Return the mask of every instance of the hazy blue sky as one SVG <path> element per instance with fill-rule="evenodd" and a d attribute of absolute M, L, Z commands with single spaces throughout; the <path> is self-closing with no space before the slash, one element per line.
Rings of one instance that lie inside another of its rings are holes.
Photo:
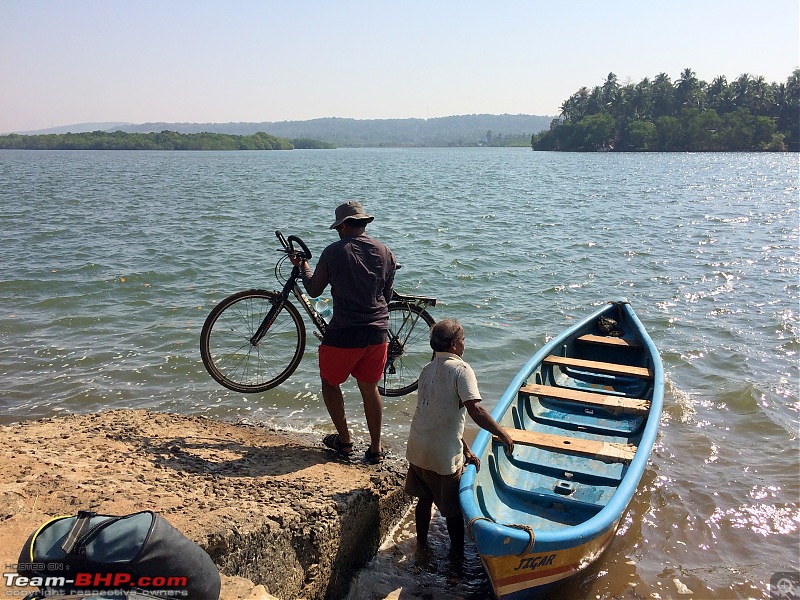
<path fill-rule="evenodd" d="M 562 102 L 582 86 L 601 85 L 610 71 L 623 83 L 666 72 L 675 81 L 686 66 L 708 83 L 719 74 L 731 80 L 744 73 L 764 76 L 768 82 L 784 82 L 800 62 L 800 21 L 798 0 L 619 0 L 438 1 L 434 0 L 223 1 L 181 0 L 0 0 L 0 132 L 23 131 L 87 122 L 210 122 L 302 120 L 330 116 L 360 118 L 420 118 L 479 113 L 556 115 Z"/>

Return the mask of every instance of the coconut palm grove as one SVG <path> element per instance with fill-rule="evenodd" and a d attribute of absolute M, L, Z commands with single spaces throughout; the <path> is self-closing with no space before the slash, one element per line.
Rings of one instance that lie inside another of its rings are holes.
<path fill-rule="evenodd" d="M 800 69 L 795 69 L 785 83 L 767 83 L 764 78 L 743 74 L 730 83 L 724 76 L 718 76 L 710 83 L 698 79 L 690 68 L 686 68 L 675 83 L 664 72 L 636 83 L 620 84 L 615 73 L 609 73 L 603 85 L 592 88 L 582 87 L 560 106 L 560 116 L 552 121 L 550 129 L 532 136 L 531 145 L 534 150 L 601 151 L 800 151 Z"/>

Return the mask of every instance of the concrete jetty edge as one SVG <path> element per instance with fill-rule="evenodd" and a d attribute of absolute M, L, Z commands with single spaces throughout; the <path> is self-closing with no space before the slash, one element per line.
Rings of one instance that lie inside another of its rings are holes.
<path fill-rule="evenodd" d="M 363 448 L 351 459 L 341 459 L 317 440 L 301 434 L 186 415 L 135 410 L 114 410 L 16 423 L 0 427 L 0 549 L 4 567 L 15 564 L 26 538 L 52 516 L 73 514 L 82 509 L 117 516 L 143 510 L 154 510 L 209 553 L 223 576 L 221 599 L 296 598 L 344 598 L 354 573 L 372 559 L 384 537 L 402 517 L 412 500 L 402 492 L 406 464 L 400 457 L 390 458 L 379 466 L 360 463 Z"/>

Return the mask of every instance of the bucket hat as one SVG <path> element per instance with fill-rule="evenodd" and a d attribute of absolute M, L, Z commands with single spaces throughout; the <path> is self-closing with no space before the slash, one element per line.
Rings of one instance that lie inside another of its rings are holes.
<path fill-rule="evenodd" d="M 335 221 L 330 227 L 330 229 L 334 229 L 340 225 L 345 221 L 349 219 L 360 220 L 364 220 L 368 223 L 374 221 L 374 216 L 367 214 L 364 210 L 361 204 L 357 201 L 349 201 L 339 205 L 335 210 Z"/>

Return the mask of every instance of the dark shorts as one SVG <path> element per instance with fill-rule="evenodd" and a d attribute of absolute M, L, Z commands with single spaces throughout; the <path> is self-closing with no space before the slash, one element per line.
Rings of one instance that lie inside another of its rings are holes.
<path fill-rule="evenodd" d="M 388 342 L 384 342 L 361 348 L 340 348 L 323 344 L 319 346 L 319 362 L 320 376 L 331 385 L 335 386 L 344 383 L 351 374 L 356 380 L 368 383 L 378 383 L 382 378 L 388 350 Z"/>
<path fill-rule="evenodd" d="M 454 517 L 462 514 L 459 499 L 459 486 L 461 471 L 448 475 L 443 475 L 410 464 L 404 487 L 406 493 L 413 496 L 434 502 L 444 518 Z"/>

